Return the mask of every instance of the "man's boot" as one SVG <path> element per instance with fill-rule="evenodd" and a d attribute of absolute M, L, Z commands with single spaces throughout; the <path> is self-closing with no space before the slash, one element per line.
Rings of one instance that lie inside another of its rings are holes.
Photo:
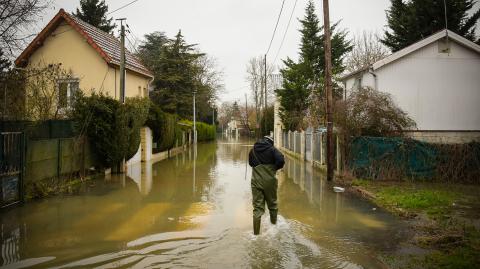
<path fill-rule="evenodd" d="M 260 220 L 260 218 L 256 219 L 258 218 L 253 218 L 253 225 L 254 235 L 259 235 L 260 231 L 261 218 Z"/>
<path fill-rule="evenodd" d="M 275 211 L 269 212 L 270 214 L 270 219 L 271 223 L 275 225 L 277 222 L 277 212 Z"/>

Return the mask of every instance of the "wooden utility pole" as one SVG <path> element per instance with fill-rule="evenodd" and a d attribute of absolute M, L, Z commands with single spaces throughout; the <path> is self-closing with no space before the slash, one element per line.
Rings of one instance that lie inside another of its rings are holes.
<path fill-rule="evenodd" d="M 267 91 L 267 56 L 265 53 L 264 60 L 264 114 L 264 129 L 266 136 L 267 134 Z"/>
<path fill-rule="evenodd" d="M 125 55 L 125 27 L 123 23 L 126 19 L 127 18 L 119 18 L 121 19 L 117 19 L 121 24 L 120 39 L 121 43 L 120 52 L 120 103 L 125 104 L 125 71 L 126 60 Z M 124 157 L 119 165 L 120 165 L 119 171 L 117 172 L 124 173 L 126 172 L 126 162 L 125 157 Z"/>
<path fill-rule="evenodd" d="M 248 108 L 247 93 L 245 93 L 245 123 L 248 133 L 248 137 L 250 137 L 250 127 L 248 121 Z"/>
<path fill-rule="evenodd" d="M 127 18 L 119 18 L 121 19 L 116 19 L 121 22 L 120 42 L 121 40 L 120 63 L 120 100 L 123 105 L 125 102 L 125 27 L 123 23 L 126 19 Z"/>
<path fill-rule="evenodd" d="M 331 50 L 331 33 L 329 17 L 329 0 L 323 0 L 324 23 L 325 39 L 325 78 L 326 100 L 327 98 L 326 106 L 327 128 L 327 180 L 330 181 L 333 179 L 334 173 L 334 161 L 333 126 L 333 103 L 332 80 L 332 73 Z"/>
<path fill-rule="evenodd" d="M 215 126 L 215 106 L 213 106 L 212 111 L 212 125 Z"/>

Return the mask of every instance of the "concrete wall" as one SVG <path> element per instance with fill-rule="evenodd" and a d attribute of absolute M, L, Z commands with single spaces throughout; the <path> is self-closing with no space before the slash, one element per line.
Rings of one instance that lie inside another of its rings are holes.
<path fill-rule="evenodd" d="M 468 143 L 475 141 L 476 142 L 480 142 L 480 131 L 476 132 L 459 132 L 452 131 L 448 132 L 406 132 L 407 136 L 417 140 L 429 143 L 453 144 L 457 144 Z"/>
<path fill-rule="evenodd" d="M 87 140 L 84 146 L 81 141 L 73 138 L 65 138 L 63 139 L 35 140 L 35 141 L 31 140 L 27 142 L 26 165 L 25 183 L 30 183 L 44 179 L 51 178 L 63 175 L 67 175 L 71 173 L 78 172 L 83 168 L 87 169 L 95 165 L 96 158 Z"/>
<path fill-rule="evenodd" d="M 143 127 L 141 130 L 141 161 L 145 162 L 151 160 L 152 156 L 152 142 L 153 138 L 152 131 L 149 127 Z"/>
<path fill-rule="evenodd" d="M 45 40 L 43 45 L 30 57 L 28 67 L 35 67 L 41 64 L 56 64 L 61 63 L 62 68 L 72 71 L 74 77 L 80 79 L 80 89 L 88 95 L 94 91 L 103 93 L 118 100 L 120 98 L 119 87 L 120 79 L 118 67 L 108 65 L 98 52 L 93 49 L 80 34 L 69 25 L 64 22 Z M 144 89 L 148 89 L 150 78 L 126 70 L 126 97 L 146 97 Z"/>
<path fill-rule="evenodd" d="M 284 127 L 283 123 L 280 117 L 280 102 L 277 96 L 277 98 L 274 103 L 274 140 L 275 146 L 279 147 L 279 146 L 283 145 L 283 138 L 282 131 Z"/>
<path fill-rule="evenodd" d="M 179 143 L 185 144 L 169 150 L 157 153 L 152 153 L 153 139 L 153 135 L 152 130 L 148 127 L 143 127 L 141 130 L 141 149 L 138 151 L 141 151 L 141 162 L 154 162 L 166 159 L 179 153 L 185 150 L 187 146 L 187 134 L 183 133 L 181 141 Z"/>

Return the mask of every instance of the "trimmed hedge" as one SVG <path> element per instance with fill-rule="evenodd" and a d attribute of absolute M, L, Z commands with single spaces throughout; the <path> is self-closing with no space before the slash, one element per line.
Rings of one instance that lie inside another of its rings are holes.
<path fill-rule="evenodd" d="M 181 132 L 176 124 L 178 120 L 178 116 L 164 112 L 163 112 L 159 106 L 152 103 L 150 106 L 149 113 L 146 124 L 152 130 L 153 136 L 153 141 L 158 145 L 155 149 L 156 152 L 159 152 L 171 149 L 175 146 L 177 139 L 181 139 Z"/>
<path fill-rule="evenodd" d="M 202 122 L 198 122 L 196 123 L 197 133 L 197 140 L 200 141 L 210 141 L 215 139 L 216 135 L 216 126 L 207 124 Z M 193 127 L 193 122 L 188 120 L 184 120 L 180 121 L 184 126 L 187 125 L 191 130 Z"/>
<path fill-rule="evenodd" d="M 101 164 L 106 167 L 113 167 L 119 163 L 124 158 L 128 160 L 137 152 L 140 144 L 140 129 L 144 124 L 148 115 L 150 100 L 143 98 L 128 98 L 125 104 L 121 104 L 119 101 L 102 94 L 93 94 L 89 97 L 85 97 L 79 92 L 75 99 L 71 116 L 75 123 L 75 128 L 79 134 L 86 134 L 91 142 Z"/>

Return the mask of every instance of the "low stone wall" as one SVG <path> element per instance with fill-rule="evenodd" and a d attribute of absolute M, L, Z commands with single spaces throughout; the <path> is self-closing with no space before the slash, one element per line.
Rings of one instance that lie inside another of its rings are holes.
<path fill-rule="evenodd" d="M 406 132 L 406 135 L 411 138 L 420 141 L 429 143 L 444 144 L 461 144 L 473 142 L 480 142 L 480 131 L 413 131 L 411 132 Z"/>

